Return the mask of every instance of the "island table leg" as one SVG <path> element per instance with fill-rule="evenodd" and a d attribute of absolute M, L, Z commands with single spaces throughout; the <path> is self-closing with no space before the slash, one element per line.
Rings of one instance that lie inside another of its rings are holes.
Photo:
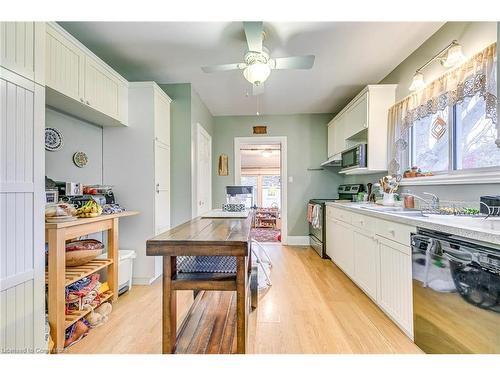
<path fill-rule="evenodd" d="M 246 333 L 247 329 L 246 325 L 247 317 L 246 309 L 247 295 L 246 297 L 247 281 L 246 257 L 242 256 L 238 256 L 237 259 L 236 282 L 237 296 L 237 307 L 236 305 L 237 313 L 237 354 L 245 354 L 246 350 Z"/>
<path fill-rule="evenodd" d="M 172 354 L 175 352 L 176 342 L 177 311 L 176 300 L 176 291 L 172 289 L 172 278 L 176 272 L 176 257 L 172 256 L 163 256 L 163 313 L 162 311 L 163 319 L 162 326 L 163 324 L 162 349 L 163 354 Z"/>

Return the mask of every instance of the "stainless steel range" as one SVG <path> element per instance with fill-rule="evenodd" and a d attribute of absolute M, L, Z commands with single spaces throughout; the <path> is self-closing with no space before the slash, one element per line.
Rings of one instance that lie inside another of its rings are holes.
<path fill-rule="evenodd" d="M 339 201 L 353 201 L 353 197 L 364 190 L 364 184 L 347 184 L 338 186 L 338 198 L 326 199 L 311 199 L 308 204 L 316 207 L 314 210 L 314 215 L 309 222 L 309 234 L 310 244 L 322 258 L 329 258 L 326 254 L 326 245 L 325 222 L 325 214 L 324 216 L 326 202 Z M 311 215 L 307 214 L 309 219 Z"/>

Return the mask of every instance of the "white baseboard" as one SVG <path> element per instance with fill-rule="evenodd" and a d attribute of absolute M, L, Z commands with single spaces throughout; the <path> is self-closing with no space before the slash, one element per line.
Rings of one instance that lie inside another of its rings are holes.
<path fill-rule="evenodd" d="M 132 284 L 135 285 L 150 285 L 154 282 L 160 277 L 161 277 L 161 274 L 152 278 L 144 277 L 133 277 L 132 280 Z"/>
<path fill-rule="evenodd" d="M 309 236 L 288 236 L 286 245 L 295 246 L 307 246 L 310 244 L 309 240 Z"/>

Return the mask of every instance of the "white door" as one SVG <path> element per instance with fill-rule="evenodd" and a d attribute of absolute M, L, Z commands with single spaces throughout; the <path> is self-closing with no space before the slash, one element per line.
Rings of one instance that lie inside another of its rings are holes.
<path fill-rule="evenodd" d="M 155 219 L 155 230 L 156 234 L 162 233 L 170 228 L 170 148 L 162 143 L 155 140 Z"/>
<path fill-rule="evenodd" d="M 354 280 L 373 300 L 377 300 L 378 268 L 378 261 L 379 257 L 378 252 L 378 242 L 371 233 L 354 230 L 353 239 L 354 263 Z"/>
<path fill-rule="evenodd" d="M 335 263 L 349 276 L 353 279 L 354 271 L 354 264 L 353 241 L 353 229 L 348 225 L 334 220 L 333 225 L 332 238 L 331 242 L 333 243 L 333 258 Z"/>
<path fill-rule="evenodd" d="M 195 189 L 196 193 L 196 214 L 199 216 L 211 210 L 212 208 L 211 190 L 212 182 L 211 176 L 212 154 L 211 150 L 212 144 L 211 136 L 206 131 L 200 124 L 197 124 L 196 131 L 196 185 Z"/>
<path fill-rule="evenodd" d="M 380 286 L 379 290 L 378 303 L 393 320 L 411 336 L 413 332 L 412 293 L 411 258 L 411 251 L 409 246 L 402 245 L 393 241 L 385 239 L 381 237 L 377 237 L 378 239 L 380 256 L 379 265 L 379 280 Z"/>
<path fill-rule="evenodd" d="M 0 352 L 8 350 L 31 353 L 37 349 L 44 349 L 45 310 L 44 255 L 40 249 L 44 249 L 44 184 L 43 180 L 44 162 L 43 140 L 45 116 L 45 91 L 43 87 L 15 74 L 4 71 L 0 68 L 2 75 L 0 81 L 0 128 L 0 223 Z"/>

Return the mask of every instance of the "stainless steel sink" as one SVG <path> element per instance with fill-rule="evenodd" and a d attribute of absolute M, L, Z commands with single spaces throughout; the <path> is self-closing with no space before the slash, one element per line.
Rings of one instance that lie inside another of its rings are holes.
<path fill-rule="evenodd" d="M 408 209 L 400 207 L 380 206 L 361 206 L 361 208 L 377 212 L 385 212 L 390 214 L 394 214 L 403 216 L 418 217 L 425 217 L 425 216 L 420 210 L 412 209 Z"/>

